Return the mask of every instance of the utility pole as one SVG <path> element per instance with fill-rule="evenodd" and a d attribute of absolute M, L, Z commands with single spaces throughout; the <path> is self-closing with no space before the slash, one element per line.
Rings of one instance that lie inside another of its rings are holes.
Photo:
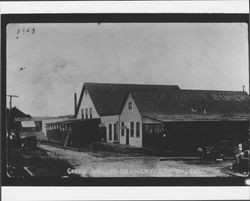
<path fill-rule="evenodd" d="M 8 95 L 6 96 L 10 98 L 9 105 L 9 120 L 8 129 L 10 135 L 10 129 L 11 121 L 11 117 L 12 103 L 12 98 L 18 98 L 18 96 L 16 95 L 14 95 L 10 94 L 12 95 Z"/>
<path fill-rule="evenodd" d="M 10 99 L 9 106 L 10 104 L 10 109 L 12 109 L 12 99 L 13 97 L 17 98 L 19 96 L 15 95 L 8 95 L 6 96 L 11 98 Z"/>

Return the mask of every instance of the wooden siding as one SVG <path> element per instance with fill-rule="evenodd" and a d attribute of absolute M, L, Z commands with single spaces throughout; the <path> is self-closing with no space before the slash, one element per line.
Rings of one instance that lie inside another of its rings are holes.
<path fill-rule="evenodd" d="M 120 126 L 122 121 L 123 122 L 124 122 L 128 130 L 129 128 L 129 145 L 137 147 L 142 147 L 142 117 L 131 95 L 129 95 L 125 103 L 121 113 L 120 116 Z M 124 136 L 121 136 L 121 129 L 120 132 L 120 143 L 122 144 L 126 144 L 126 129 L 124 132 Z M 139 122 L 140 124 L 140 137 L 136 137 L 136 122 Z M 135 136 L 131 137 L 131 132 L 130 125 L 131 127 L 131 122 L 134 122 L 134 135 Z M 132 104 L 132 109 L 129 109 L 129 105 L 130 101 Z"/>
<path fill-rule="evenodd" d="M 195 154 L 198 147 L 210 146 L 214 146 L 222 141 L 226 141 L 237 144 L 237 142 L 247 142 L 249 137 L 248 136 L 249 121 L 225 121 L 217 122 L 213 121 L 195 122 L 193 121 L 189 122 L 185 122 L 168 122 L 156 124 L 143 124 L 143 146 L 155 149 L 162 151 L 167 151 L 191 153 Z M 232 154 L 232 150 L 227 152 Z M 230 149 L 230 147 L 227 148 Z"/>
<path fill-rule="evenodd" d="M 119 115 L 114 115 L 112 116 L 102 116 L 101 118 L 101 122 L 106 128 L 106 141 L 109 142 L 114 142 L 114 124 L 117 124 L 118 140 L 119 143 Z M 112 132 L 111 131 L 112 138 L 110 141 L 109 137 L 109 124 L 111 124 Z"/>
<path fill-rule="evenodd" d="M 77 147 L 85 146 L 98 141 L 100 140 L 99 135 L 99 129 L 100 119 L 92 119 L 90 120 L 71 120 L 58 122 L 47 124 L 47 131 L 48 141 L 66 146 L 67 145 Z"/>
<path fill-rule="evenodd" d="M 88 91 L 87 94 L 85 89 L 83 96 L 80 106 L 80 107 L 77 114 L 77 119 L 82 119 L 82 109 L 84 109 L 84 118 L 84 120 L 86 116 L 85 111 L 86 111 L 85 109 L 88 108 L 88 118 L 90 117 L 89 110 L 90 112 L 90 108 L 92 108 L 92 118 L 100 118 L 99 114 L 98 114 L 96 109 L 94 105 L 92 99 L 91 101 L 91 96 L 90 98 Z"/>

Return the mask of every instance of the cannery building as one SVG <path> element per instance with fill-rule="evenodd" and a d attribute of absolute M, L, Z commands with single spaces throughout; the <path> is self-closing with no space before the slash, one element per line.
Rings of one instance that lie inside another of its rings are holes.
<path fill-rule="evenodd" d="M 100 118 L 101 120 L 102 134 L 107 142 L 115 142 L 119 143 L 121 138 L 120 123 L 120 114 L 126 97 L 129 91 L 138 91 L 145 92 L 158 91 L 179 90 L 179 86 L 163 85 L 146 85 L 124 84 L 88 83 L 84 83 L 79 100 L 75 110 L 77 119 L 87 119 Z"/>
<path fill-rule="evenodd" d="M 75 115 L 77 119 L 100 119 L 101 134 L 103 138 L 102 140 L 107 142 L 124 144 L 137 147 L 148 147 L 169 150 L 180 149 L 193 150 L 198 146 L 214 143 L 219 140 L 230 139 L 238 139 L 243 140 L 247 139 L 249 112 L 249 97 L 247 93 L 243 91 L 184 90 L 175 85 L 156 85 L 122 84 L 91 83 L 84 83 L 78 102 L 75 107 Z"/>

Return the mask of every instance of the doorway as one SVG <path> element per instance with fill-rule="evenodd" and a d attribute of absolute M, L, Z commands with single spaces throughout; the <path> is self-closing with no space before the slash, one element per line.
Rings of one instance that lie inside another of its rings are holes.
<path fill-rule="evenodd" d="M 117 126 L 116 122 L 114 125 L 113 123 L 114 136 L 113 140 L 114 138 L 114 142 L 117 142 L 118 140 Z"/>
<path fill-rule="evenodd" d="M 104 142 L 106 142 L 106 134 L 107 130 L 106 132 L 106 127 L 100 127 L 100 130 L 99 141 Z"/>
<path fill-rule="evenodd" d="M 129 129 L 126 129 L 126 145 L 129 145 Z"/>

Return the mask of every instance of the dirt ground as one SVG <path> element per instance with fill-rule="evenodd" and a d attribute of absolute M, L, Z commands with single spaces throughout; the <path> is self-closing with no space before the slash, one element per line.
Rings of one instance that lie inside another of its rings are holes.
<path fill-rule="evenodd" d="M 74 168 L 68 162 L 68 161 L 58 157 L 50 157 L 51 154 L 49 155 L 46 150 L 40 148 L 25 150 L 12 146 L 13 147 L 9 147 L 8 151 L 7 172 L 8 177 L 19 178 L 34 176 L 39 177 L 59 177 L 59 178 L 65 175 L 67 175 L 67 169 L 70 168 Z M 73 177 L 78 176 L 72 174 L 69 176 Z"/>
<path fill-rule="evenodd" d="M 56 158 L 60 158 L 69 162 L 72 167 L 67 170 L 67 174 L 77 174 L 83 177 L 230 177 L 229 174 L 224 173 L 223 169 L 227 169 L 232 165 L 232 161 L 202 161 L 198 159 L 191 159 L 179 160 L 153 156 L 136 156 L 132 154 L 118 154 L 98 151 L 99 152 L 90 152 L 92 151 L 81 152 L 60 148 L 50 145 L 40 144 L 40 148 L 46 151 L 49 156 Z"/>

